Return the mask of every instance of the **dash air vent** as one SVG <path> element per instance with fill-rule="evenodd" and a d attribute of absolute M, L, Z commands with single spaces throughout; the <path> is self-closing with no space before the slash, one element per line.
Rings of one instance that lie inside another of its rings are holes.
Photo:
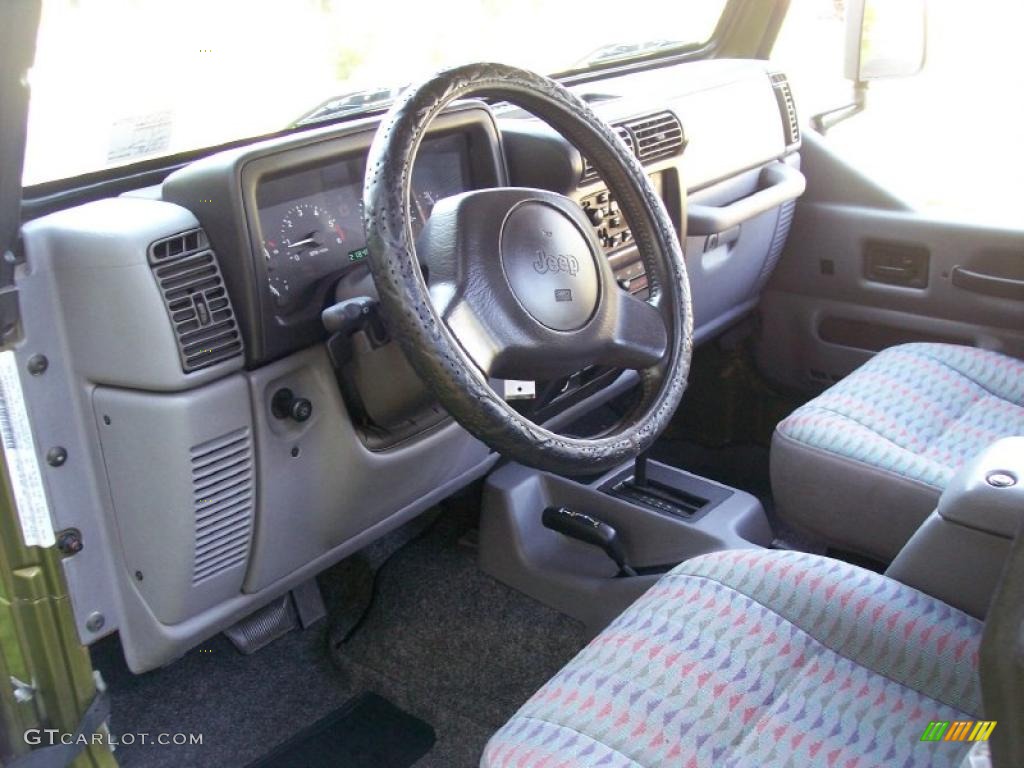
<path fill-rule="evenodd" d="M 626 145 L 629 150 L 634 154 L 636 153 L 633 138 L 629 131 L 623 125 L 614 125 L 613 129 Z M 581 181 L 589 181 L 597 178 L 598 174 L 588 158 L 583 157 L 583 173 L 581 177 Z"/>
<path fill-rule="evenodd" d="M 785 73 L 771 73 L 770 78 L 780 113 L 785 141 L 787 150 L 799 144 L 801 139 L 800 129 L 791 88 Z"/>
<path fill-rule="evenodd" d="M 242 354 L 242 341 L 215 254 L 210 248 L 203 230 L 194 230 L 153 243 L 150 249 L 150 261 L 175 332 L 183 371 L 192 372 Z"/>
<path fill-rule="evenodd" d="M 249 551 L 253 506 L 253 449 L 250 428 L 243 428 L 191 448 L 191 464 L 195 526 L 195 542 L 192 584 L 198 584 L 245 561 Z"/>
<path fill-rule="evenodd" d="M 672 112 L 663 112 L 648 117 L 627 122 L 626 125 L 635 138 L 637 156 L 643 163 L 676 154 L 682 150 L 685 144 L 682 126 L 678 118 Z"/>
<path fill-rule="evenodd" d="M 667 111 L 637 118 L 613 125 L 614 129 L 642 163 L 646 163 L 678 154 L 685 148 L 686 142 L 682 126 L 678 118 L 671 112 Z M 588 159 L 584 157 L 581 184 L 595 179 L 599 176 Z"/>

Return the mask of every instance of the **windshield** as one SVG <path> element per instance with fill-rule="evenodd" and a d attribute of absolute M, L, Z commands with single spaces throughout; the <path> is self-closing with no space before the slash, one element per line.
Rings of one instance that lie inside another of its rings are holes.
<path fill-rule="evenodd" d="M 583 5 L 560 0 L 364 0 L 45 0 L 30 83 L 32 88 L 23 184 L 29 185 L 278 131 L 298 122 L 377 106 L 393 98 L 399 88 L 446 66 L 475 61 L 498 61 L 548 73 L 588 69 L 708 40 L 727 0 L 687 0 L 679 4 L 656 0 L 591 0 Z"/>

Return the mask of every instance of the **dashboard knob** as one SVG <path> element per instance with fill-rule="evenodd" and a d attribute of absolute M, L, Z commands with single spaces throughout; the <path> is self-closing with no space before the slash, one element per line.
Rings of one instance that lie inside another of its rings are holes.
<path fill-rule="evenodd" d="M 271 401 L 271 410 L 274 416 L 279 419 L 285 419 L 289 418 L 299 423 L 305 422 L 311 417 L 313 409 L 312 403 L 309 399 L 295 396 L 291 389 L 283 388 L 275 392 Z"/>
<path fill-rule="evenodd" d="M 289 409 L 289 416 L 295 421 L 300 423 L 309 419 L 312 414 L 313 407 L 311 401 L 306 398 L 299 397 L 294 398 Z"/>
<path fill-rule="evenodd" d="M 603 225 L 604 215 L 601 209 L 589 207 L 584 209 L 584 210 L 591 222 L 595 227 Z"/>

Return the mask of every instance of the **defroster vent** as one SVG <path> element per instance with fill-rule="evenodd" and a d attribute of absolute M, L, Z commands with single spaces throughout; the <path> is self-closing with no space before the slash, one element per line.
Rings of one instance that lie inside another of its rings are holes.
<path fill-rule="evenodd" d="M 191 448 L 191 464 L 195 528 L 195 544 L 193 564 L 193 584 L 198 584 L 245 562 L 248 556 L 251 535 L 254 497 L 254 476 L 252 436 L 247 426 Z"/>
<path fill-rule="evenodd" d="M 150 260 L 176 335 L 182 368 L 186 373 L 201 369 L 240 355 L 243 350 L 241 337 L 215 254 L 210 248 L 203 230 L 194 230 L 154 243 L 150 249 Z"/>

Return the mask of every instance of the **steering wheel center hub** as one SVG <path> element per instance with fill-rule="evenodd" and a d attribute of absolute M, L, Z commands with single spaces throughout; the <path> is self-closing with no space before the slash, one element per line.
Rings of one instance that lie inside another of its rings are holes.
<path fill-rule="evenodd" d="M 594 315 L 601 295 L 601 283 L 591 244 L 575 222 L 557 207 L 538 200 L 527 200 L 516 205 L 507 215 L 502 227 L 500 241 L 500 257 L 505 276 L 515 298 L 531 317 L 552 330 L 568 332 L 582 329 Z"/>

